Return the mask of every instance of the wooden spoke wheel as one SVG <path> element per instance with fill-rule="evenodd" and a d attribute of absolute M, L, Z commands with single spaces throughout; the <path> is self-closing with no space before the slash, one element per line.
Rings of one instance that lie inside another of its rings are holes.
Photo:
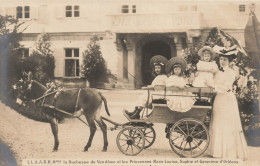
<path fill-rule="evenodd" d="M 197 157 L 203 154 L 207 149 L 210 141 L 209 134 L 207 127 L 200 121 L 195 119 L 184 119 L 177 121 L 172 127 L 170 133 L 169 142 L 172 149 L 175 153 L 182 157 L 187 157 L 192 158 Z"/>
<path fill-rule="evenodd" d="M 135 127 L 128 127 L 123 129 L 118 133 L 117 140 L 116 139 L 118 149 L 123 153 L 126 155 L 130 155 L 131 156 L 136 155 L 141 152 L 144 148 L 145 142 L 145 138 L 143 133 L 139 128 Z"/>
<path fill-rule="evenodd" d="M 149 147 L 155 142 L 156 134 L 154 128 L 152 126 L 148 126 L 150 127 L 141 128 L 141 132 L 142 131 L 144 135 L 145 143 L 144 149 L 148 148 Z"/>

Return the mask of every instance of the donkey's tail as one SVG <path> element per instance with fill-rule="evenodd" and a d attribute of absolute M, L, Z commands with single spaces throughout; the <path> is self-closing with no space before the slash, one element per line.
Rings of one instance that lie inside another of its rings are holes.
<path fill-rule="evenodd" d="M 107 101 L 105 97 L 103 96 L 101 92 L 98 92 L 102 99 L 104 103 L 105 109 L 108 116 L 110 116 L 110 115 L 107 105 Z"/>

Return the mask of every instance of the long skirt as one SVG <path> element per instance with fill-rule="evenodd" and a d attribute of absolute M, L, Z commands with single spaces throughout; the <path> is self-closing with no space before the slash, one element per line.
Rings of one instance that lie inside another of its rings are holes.
<path fill-rule="evenodd" d="M 217 158 L 234 158 L 246 160 L 248 156 L 248 152 L 247 145 L 244 134 L 242 128 L 238 107 L 237 101 L 235 95 L 231 92 L 225 92 L 227 93 L 217 94 L 213 106 L 213 110 L 210 125 L 209 131 L 210 135 L 209 154 Z"/>

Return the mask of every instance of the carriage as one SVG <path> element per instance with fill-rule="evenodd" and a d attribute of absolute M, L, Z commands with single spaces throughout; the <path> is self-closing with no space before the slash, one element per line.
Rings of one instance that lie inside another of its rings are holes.
<path fill-rule="evenodd" d="M 189 87 L 182 90 L 175 87 L 155 86 L 157 87 L 145 87 L 141 88 L 148 91 L 148 101 L 150 94 L 152 97 L 152 110 L 148 106 L 141 111 L 140 119 L 131 119 L 126 113 L 124 109 L 123 114 L 129 121 L 123 124 L 119 124 L 107 118 L 102 117 L 107 121 L 116 125 L 111 129 L 113 130 L 122 128 L 118 135 L 116 141 L 119 150 L 126 155 L 136 155 L 153 144 L 156 138 L 156 134 L 153 127 L 154 123 L 165 123 L 169 129 L 165 129 L 168 136 L 170 147 L 176 154 L 182 157 L 197 157 L 203 154 L 207 150 L 210 139 L 208 128 L 211 110 L 212 110 L 212 101 L 214 93 L 212 88 L 201 88 Z M 192 96 L 196 98 L 196 102 L 188 112 L 179 112 L 170 110 L 166 103 L 167 97 L 167 91 L 180 91 L 191 92 Z M 159 96 L 160 95 L 164 98 L 158 99 L 154 99 L 154 96 Z M 164 91 L 163 96 L 160 92 Z"/>
<path fill-rule="evenodd" d="M 117 137 L 116 142 L 119 150 L 126 155 L 136 155 L 153 144 L 156 138 L 156 134 L 153 127 L 154 123 L 162 123 L 167 124 L 166 130 L 168 137 L 170 146 L 175 153 L 182 157 L 197 157 L 201 155 L 207 150 L 210 139 L 208 128 L 212 106 L 212 100 L 214 96 L 214 92 L 212 88 L 204 88 L 188 87 L 181 89 L 174 87 L 157 86 L 153 87 L 143 87 L 142 89 L 147 90 L 148 94 L 147 107 L 145 107 L 141 113 L 140 119 L 132 119 L 123 111 L 124 116 L 128 119 L 128 122 L 121 124 L 102 116 L 98 117 L 94 117 L 95 113 L 98 109 L 103 100 L 108 115 L 110 115 L 107 107 L 106 100 L 102 94 L 94 89 L 72 89 L 62 90 L 55 105 L 53 103 L 57 91 L 45 94 L 47 88 L 36 81 L 31 81 L 30 89 L 29 93 L 24 93 L 30 95 L 20 95 L 29 100 L 29 103 L 35 103 L 40 112 L 44 114 L 51 125 L 55 141 L 53 150 L 57 151 L 59 145 L 58 134 L 58 120 L 68 117 L 77 118 L 86 124 L 90 127 L 90 137 L 87 144 L 84 148 L 84 151 L 87 151 L 91 144 L 96 129 L 95 122 L 97 122 L 103 133 L 104 137 L 104 144 L 103 151 L 107 150 L 107 136 L 106 132 L 107 128 L 102 119 L 114 125 L 111 130 L 121 129 Z M 171 111 L 167 105 L 167 96 L 171 96 L 167 92 L 179 92 L 190 92 L 191 95 L 183 96 L 181 97 L 193 97 L 197 100 L 190 110 L 186 112 Z M 76 114 L 78 111 L 85 115 L 87 123 L 80 119 Z M 151 95 L 152 103 L 150 110 L 149 101 Z M 159 100 L 156 96 L 160 96 Z M 93 107 L 86 107 L 90 105 Z"/>

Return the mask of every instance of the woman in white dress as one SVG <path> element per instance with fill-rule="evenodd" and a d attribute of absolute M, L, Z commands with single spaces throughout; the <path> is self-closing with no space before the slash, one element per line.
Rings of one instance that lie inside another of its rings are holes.
<path fill-rule="evenodd" d="M 213 105 L 213 110 L 211 119 L 209 132 L 210 134 L 209 154 L 213 157 L 220 158 L 234 158 L 241 159 L 245 160 L 248 155 L 247 145 L 244 134 L 242 128 L 238 107 L 238 104 L 235 96 L 232 91 L 232 86 L 235 80 L 236 75 L 234 70 L 229 67 L 230 62 L 236 57 L 236 52 L 227 50 L 226 51 L 218 52 L 219 54 L 220 70 L 218 70 L 214 79 L 216 95 Z"/>

